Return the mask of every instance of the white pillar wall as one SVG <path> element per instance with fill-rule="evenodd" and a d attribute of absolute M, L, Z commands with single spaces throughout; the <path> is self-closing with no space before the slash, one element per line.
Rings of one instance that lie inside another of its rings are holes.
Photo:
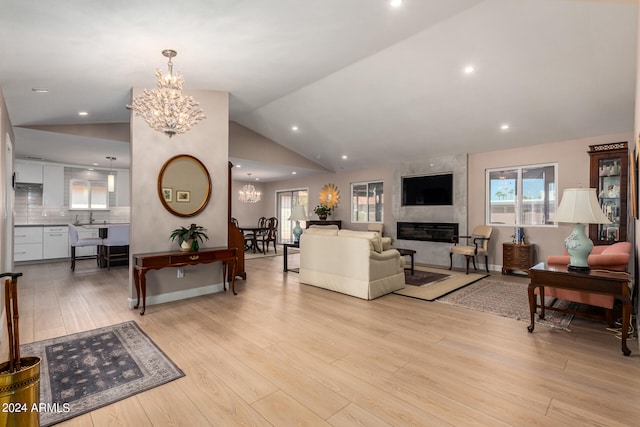
<path fill-rule="evenodd" d="M 213 91 L 187 91 L 203 108 L 206 118 L 185 133 L 171 137 L 150 128 L 143 119 L 132 113 L 131 122 L 131 228 L 130 250 L 132 254 L 174 250 L 178 249 L 177 242 L 172 242 L 169 237 L 171 231 L 178 227 L 196 223 L 206 228 L 210 239 L 201 246 L 206 247 L 227 247 L 228 199 L 227 195 L 228 169 L 228 93 Z M 211 177 L 212 193 L 207 207 L 194 217 L 181 217 L 173 215 L 162 206 L 157 190 L 158 175 L 164 163 L 170 158 L 180 154 L 188 154 L 197 158 L 205 165 Z M 178 278 L 174 268 L 147 272 L 147 305 L 183 298 L 222 289 L 222 269 L 216 264 L 185 267 L 185 278 Z M 133 263 L 130 263 L 130 305 L 135 303 L 136 294 L 133 282 Z M 143 89 L 133 88 L 131 96 L 138 96 Z"/>

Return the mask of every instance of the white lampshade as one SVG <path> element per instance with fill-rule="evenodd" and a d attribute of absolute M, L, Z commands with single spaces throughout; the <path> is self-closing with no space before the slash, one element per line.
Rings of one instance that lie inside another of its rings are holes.
<path fill-rule="evenodd" d="M 111 172 L 108 176 L 108 184 L 107 182 L 108 188 L 108 192 L 115 192 L 115 177 Z"/>
<path fill-rule="evenodd" d="M 570 258 L 568 269 L 576 271 L 589 271 L 588 257 L 593 247 L 593 243 L 587 236 L 585 232 L 585 224 L 608 224 L 610 222 L 601 209 L 596 196 L 596 189 L 588 188 L 571 188 L 564 190 L 562 200 L 554 216 L 553 221 L 560 223 L 568 223 L 573 224 L 572 232 L 565 240 L 565 245 Z"/>
<path fill-rule="evenodd" d="M 570 188 L 564 190 L 560 204 L 553 218 L 553 222 L 564 223 L 597 224 L 608 224 L 610 221 L 603 212 L 598 202 L 595 188 Z"/>
<path fill-rule="evenodd" d="M 307 219 L 306 211 L 304 205 L 300 204 L 298 204 L 293 207 L 291 215 L 288 220 L 295 221 L 306 221 Z"/>

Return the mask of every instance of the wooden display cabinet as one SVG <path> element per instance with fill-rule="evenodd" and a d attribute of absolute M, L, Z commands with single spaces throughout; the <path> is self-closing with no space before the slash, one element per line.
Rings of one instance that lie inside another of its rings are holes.
<path fill-rule="evenodd" d="M 627 141 L 609 144 L 591 145 L 589 153 L 590 157 L 590 187 L 596 189 L 600 206 L 605 214 L 611 222 L 610 224 L 590 224 L 589 229 L 589 236 L 595 245 L 606 245 L 621 241 L 627 241 L 627 211 L 628 189 L 628 166 L 629 158 Z"/>

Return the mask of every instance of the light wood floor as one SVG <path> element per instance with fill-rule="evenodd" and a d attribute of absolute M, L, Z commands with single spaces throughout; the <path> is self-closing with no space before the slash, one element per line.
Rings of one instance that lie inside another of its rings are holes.
<path fill-rule="evenodd" d="M 238 296 L 228 292 L 148 307 L 145 317 L 127 308 L 127 266 L 108 271 L 95 268 L 95 261 L 79 261 L 74 275 L 66 263 L 17 266 L 24 274 L 19 283 L 22 343 L 30 342 L 135 319 L 154 341 L 186 373 L 186 377 L 68 421 L 64 426 L 293 426 L 389 426 L 485 425 L 489 426 L 640 425 L 640 354 L 637 341 L 631 341 L 632 357 L 621 355 L 620 342 L 599 323 L 587 320 L 573 320 L 570 333 L 537 325 L 535 333 L 527 333 L 525 322 L 395 295 L 367 301 L 300 284 L 295 273 L 282 273 L 282 257 L 247 260 L 248 281 L 237 281 Z M 493 278 L 508 279 L 494 271 Z M 289 263 L 297 265 L 294 254 Z"/>

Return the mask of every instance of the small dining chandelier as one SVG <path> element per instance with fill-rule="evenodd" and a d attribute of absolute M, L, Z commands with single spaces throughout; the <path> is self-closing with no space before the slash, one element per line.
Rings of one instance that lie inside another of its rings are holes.
<path fill-rule="evenodd" d="M 190 96 L 184 96 L 181 91 L 185 80 L 178 72 L 174 73 L 171 59 L 177 55 L 177 51 L 168 49 L 161 53 L 168 58 L 168 73 L 164 74 L 160 69 L 156 69 L 155 75 L 158 80 L 156 89 L 151 90 L 145 89 L 142 94 L 133 99 L 130 107 L 136 114 L 144 119 L 150 127 L 166 134 L 170 137 L 180 133 L 184 133 L 189 130 L 202 119 L 207 118 L 198 103 Z"/>
<path fill-rule="evenodd" d="M 239 200 L 244 203 L 258 203 L 261 199 L 261 192 L 256 190 L 254 186 L 250 184 L 245 184 L 239 192 Z M 250 177 L 251 175 L 250 173 L 246 174 Z"/>

